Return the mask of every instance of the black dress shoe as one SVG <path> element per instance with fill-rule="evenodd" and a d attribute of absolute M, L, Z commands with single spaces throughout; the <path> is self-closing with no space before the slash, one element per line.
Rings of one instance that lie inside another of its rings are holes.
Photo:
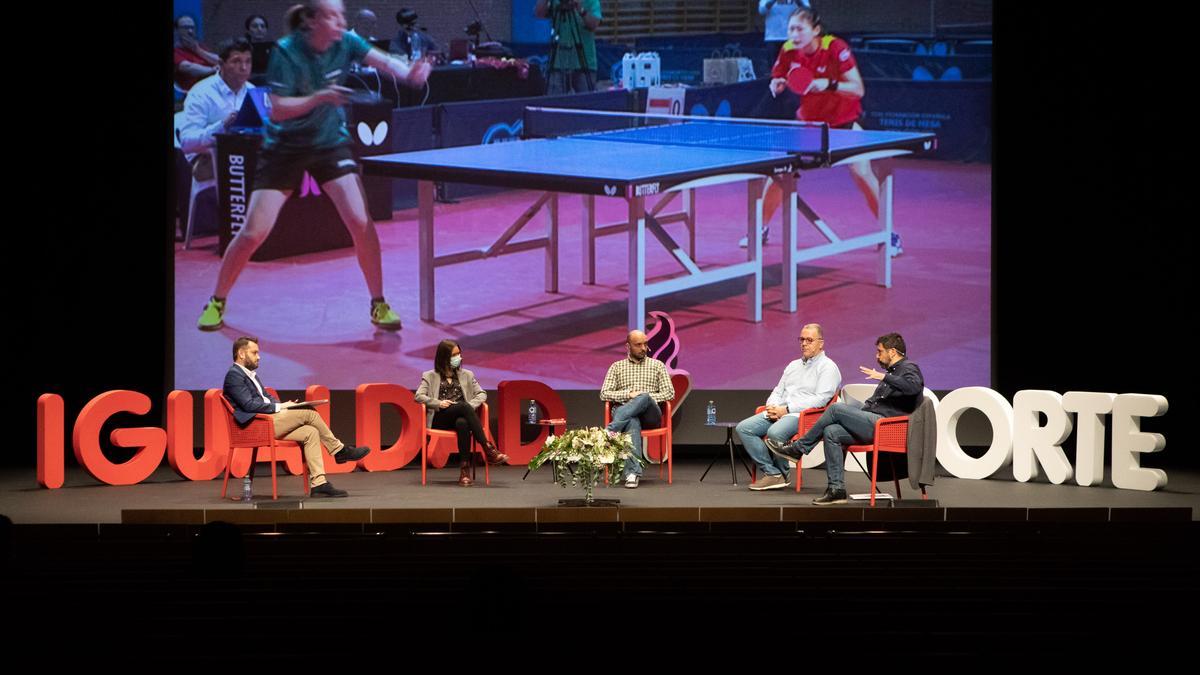
<path fill-rule="evenodd" d="M 776 455 L 792 461 L 800 462 L 805 454 L 798 440 L 787 444 L 782 444 L 771 438 L 766 438 L 764 442 L 769 451 Z"/>
<path fill-rule="evenodd" d="M 340 464 L 350 461 L 357 461 L 369 454 L 370 450 L 369 446 L 359 446 L 355 447 L 345 446 L 341 450 L 334 455 L 335 461 Z"/>
<path fill-rule="evenodd" d="M 844 489 L 835 489 L 827 488 L 823 495 L 813 500 L 812 504 L 817 505 L 843 504 L 847 503 L 848 495 Z"/>
<path fill-rule="evenodd" d="M 310 488 L 310 498 L 343 498 L 348 497 L 348 491 L 337 489 L 327 482 L 321 485 Z"/>

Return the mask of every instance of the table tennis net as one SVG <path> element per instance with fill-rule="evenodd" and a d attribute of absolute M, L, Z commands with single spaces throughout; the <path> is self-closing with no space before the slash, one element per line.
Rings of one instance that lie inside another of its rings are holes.
<path fill-rule="evenodd" d="M 829 151 L 828 125 L 820 124 L 739 118 L 719 118 L 688 116 L 677 116 L 553 108 L 526 107 L 523 120 L 523 138 L 569 138 L 576 139 L 678 146 L 688 146 L 773 152 L 807 155 L 822 155 Z"/>

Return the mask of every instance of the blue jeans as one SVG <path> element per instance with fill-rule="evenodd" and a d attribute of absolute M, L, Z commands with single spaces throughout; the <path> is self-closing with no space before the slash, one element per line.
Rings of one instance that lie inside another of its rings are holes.
<path fill-rule="evenodd" d="M 875 423 L 882 415 L 864 411 L 850 404 L 839 402 L 829 406 L 810 430 L 797 441 L 802 451 L 806 454 L 819 442 L 823 440 L 827 471 L 828 487 L 835 490 L 844 490 L 844 465 L 845 447 L 849 445 L 871 443 L 874 439 Z"/>
<path fill-rule="evenodd" d="M 648 394 L 643 393 L 624 404 L 612 406 L 612 420 L 606 428 L 611 431 L 629 433 L 632 440 L 634 456 L 644 460 L 641 432 L 642 428 L 658 428 L 662 421 L 662 411 Z M 633 474 L 642 475 L 642 465 L 634 460 L 625 463 L 625 477 Z"/>
<path fill-rule="evenodd" d="M 770 475 L 781 475 L 786 477 L 789 470 L 788 461 L 769 452 L 763 441 L 764 435 L 783 444 L 788 443 L 798 430 L 799 416 L 786 416 L 774 422 L 764 418 L 762 412 L 742 420 L 735 428 L 747 453 L 755 463 L 761 472 Z"/>

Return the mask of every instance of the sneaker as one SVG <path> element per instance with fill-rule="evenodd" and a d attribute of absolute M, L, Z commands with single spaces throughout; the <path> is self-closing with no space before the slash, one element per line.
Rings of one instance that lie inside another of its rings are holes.
<path fill-rule="evenodd" d="M 827 488 L 823 495 L 813 500 L 811 504 L 818 505 L 843 504 L 847 503 L 848 497 L 844 489 Z"/>
<path fill-rule="evenodd" d="M 764 227 L 762 231 L 762 244 L 765 246 L 768 242 L 769 231 L 769 227 Z M 739 241 L 739 248 L 748 248 L 748 237 L 742 237 Z"/>
<path fill-rule="evenodd" d="M 786 488 L 790 484 L 784 475 L 778 474 L 767 474 L 764 472 L 762 476 L 748 486 L 750 490 L 759 491 Z"/>
<path fill-rule="evenodd" d="M 798 440 L 787 444 L 783 444 L 771 438 L 766 438 L 764 442 L 766 446 L 771 453 L 797 463 L 801 461 L 805 453 Z"/>
<path fill-rule="evenodd" d="M 333 487 L 331 483 L 326 482 L 324 484 L 310 488 L 310 498 L 343 498 L 348 497 L 348 492 Z"/>
<path fill-rule="evenodd" d="M 640 476 L 636 474 L 630 474 L 625 478 L 624 487 L 630 489 L 636 489 L 639 484 Z"/>
<path fill-rule="evenodd" d="M 355 447 L 345 446 L 333 456 L 337 464 L 341 464 L 350 461 L 357 461 L 363 458 L 369 454 L 370 450 L 369 446 L 359 446 Z"/>
<path fill-rule="evenodd" d="M 205 331 L 214 331 L 223 327 L 223 314 L 225 310 L 225 301 L 211 297 L 204 309 L 197 323 L 198 329 Z"/>
<path fill-rule="evenodd" d="M 391 309 L 387 302 L 380 300 L 378 301 L 372 301 L 371 310 L 371 322 L 382 329 L 389 330 L 401 330 L 401 318 Z"/>

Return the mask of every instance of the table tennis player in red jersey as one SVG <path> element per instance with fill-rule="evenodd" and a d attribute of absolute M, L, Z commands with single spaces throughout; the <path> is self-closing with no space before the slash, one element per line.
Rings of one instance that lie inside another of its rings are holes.
<path fill-rule="evenodd" d="M 820 17 L 813 9 L 801 6 L 791 14 L 788 24 L 788 41 L 784 43 L 772 69 L 771 92 L 774 97 L 788 87 L 802 98 L 795 117 L 802 121 L 827 123 L 831 128 L 861 129 L 857 121 L 862 113 L 861 100 L 866 90 L 854 57 L 847 42 L 833 35 L 823 35 Z M 866 199 L 871 211 L 877 218 L 880 184 L 868 160 L 849 165 L 853 178 Z M 763 223 L 768 223 L 781 201 L 781 192 L 775 183 L 771 182 L 764 200 Z M 893 233 L 892 255 L 900 253 L 899 235 Z"/>

